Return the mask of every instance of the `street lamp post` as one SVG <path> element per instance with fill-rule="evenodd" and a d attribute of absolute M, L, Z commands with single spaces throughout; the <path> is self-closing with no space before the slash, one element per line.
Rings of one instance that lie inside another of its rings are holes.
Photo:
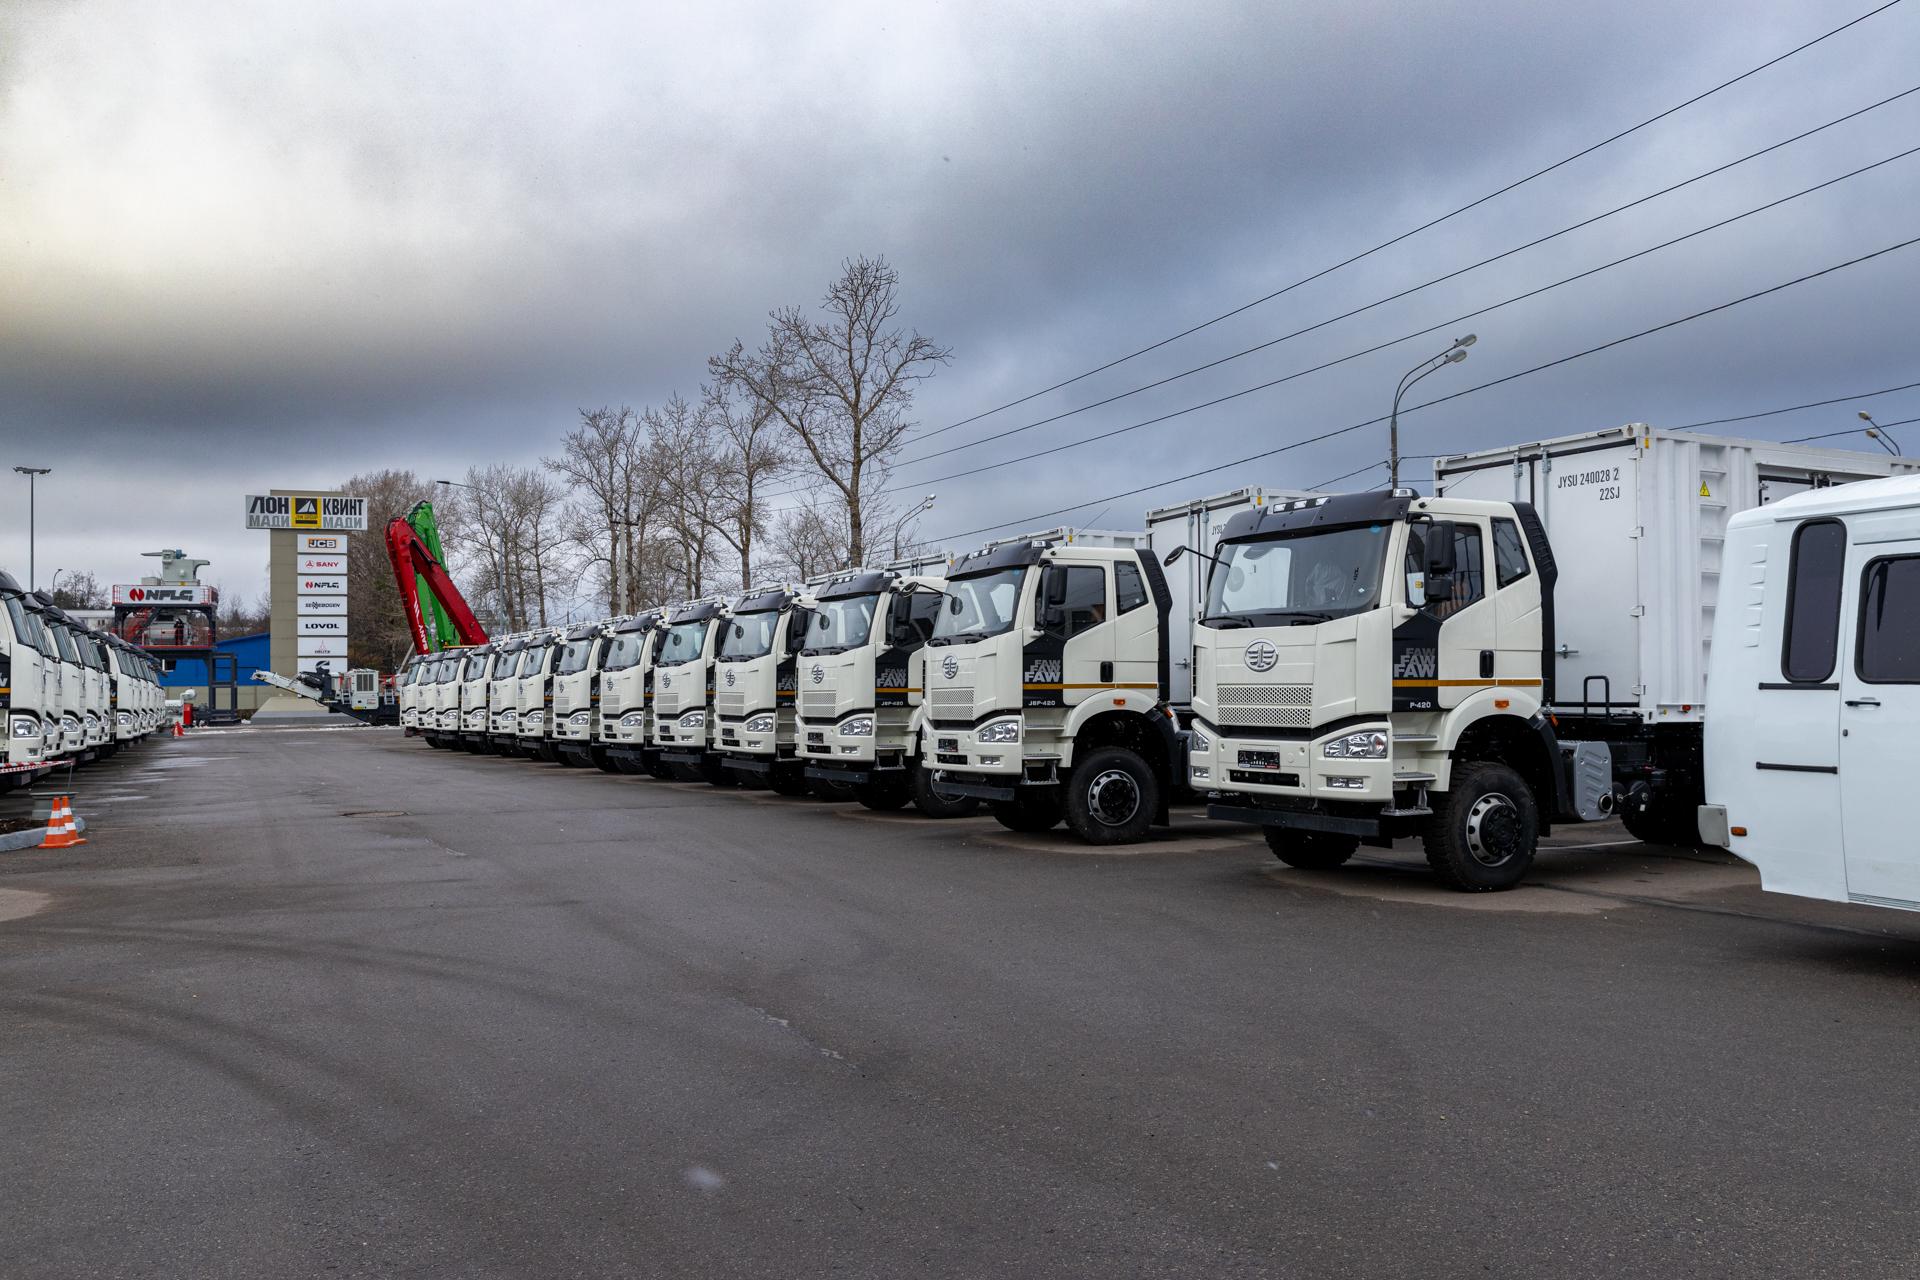
<path fill-rule="evenodd" d="M 938 495 L 929 493 L 923 501 L 903 515 L 893 528 L 891 540 L 892 550 L 892 558 L 897 560 L 900 556 L 900 535 L 908 521 L 932 508 Z"/>
<path fill-rule="evenodd" d="M 29 592 L 35 588 L 35 483 L 38 476 L 50 474 L 52 468 L 20 466 L 15 466 L 14 471 L 28 476 L 30 493 L 29 510 Z"/>
<path fill-rule="evenodd" d="M 501 600 L 503 626 L 512 627 L 510 599 L 507 587 L 509 548 L 508 533 L 503 520 L 501 532 L 501 557 L 499 589 Z M 483 492 L 478 487 L 465 483 L 442 479 L 432 481 L 437 485 L 466 488 L 477 493 Z"/>
<path fill-rule="evenodd" d="M 1456 339 L 1447 350 L 1426 360 L 1403 376 L 1396 390 L 1390 415 L 1389 449 L 1390 488 L 1399 488 L 1399 452 L 1397 426 L 1397 414 L 1400 401 L 1405 392 L 1421 379 L 1445 365 L 1459 363 L 1467 357 L 1467 349 L 1477 341 L 1477 334 L 1468 334 L 1464 338 Z"/>
<path fill-rule="evenodd" d="M 1858 417 L 1869 424 L 1865 431 L 1868 436 L 1881 444 L 1892 456 L 1899 457 L 1903 452 L 1896 440 L 1865 411 L 1858 411 Z"/>

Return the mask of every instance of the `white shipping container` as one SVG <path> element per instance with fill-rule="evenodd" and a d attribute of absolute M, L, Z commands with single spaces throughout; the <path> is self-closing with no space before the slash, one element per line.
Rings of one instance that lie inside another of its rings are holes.
<path fill-rule="evenodd" d="M 1857 451 L 1656 430 L 1643 423 L 1434 460 L 1435 495 L 1532 503 L 1546 527 L 1560 573 L 1554 596 L 1555 706 L 1567 715 L 1587 710 L 1635 713 L 1651 724 L 1702 720 L 1708 657 L 1727 521 L 1733 515 L 1811 488 L 1920 470 L 1920 461 Z"/>
<path fill-rule="evenodd" d="M 1206 581 L 1214 564 L 1205 556 L 1212 556 L 1229 520 L 1242 511 L 1280 501 L 1313 496 L 1307 491 L 1270 489 L 1250 486 L 1146 512 L 1146 525 L 1154 557 L 1162 562 L 1173 549 L 1184 546 L 1204 552 L 1204 556 L 1187 555 L 1165 570 L 1172 600 L 1168 623 L 1168 651 L 1170 658 L 1170 702 L 1177 707 L 1189 706 L 1192 692 L 1193 628 L 1204 604 Z"/>

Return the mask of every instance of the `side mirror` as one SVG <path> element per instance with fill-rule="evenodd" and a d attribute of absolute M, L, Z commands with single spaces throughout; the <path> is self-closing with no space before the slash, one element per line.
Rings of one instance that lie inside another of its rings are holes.
<path fill-rule="evenodd" d="M 1067 576 L 1064 569 L 1056 566 L 1048 566 L 1044 572 L 1038 622 L 1043 631 L 1058 631 L 1065 627 L 1065 607 L 1067 591 Z"/>
<path fill-rule="evenodd" d="M 1188 548 L 1182 545 L 1174 548 L 1165 555 L 1162 562 L 1166 566 L 1171 566 L 1185 554 Z"/>
<path fill-rule="evenodd" d="M 1429 578 L 1451 578 L 1456 570 L 1455 527 L 1452 521 L 1435 521 L 1428 528 L 1426 539 L 1426 573 Z"/>

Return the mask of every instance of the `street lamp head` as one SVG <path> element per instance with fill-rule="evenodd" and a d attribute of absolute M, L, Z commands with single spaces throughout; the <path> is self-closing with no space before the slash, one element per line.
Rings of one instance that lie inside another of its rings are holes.
<path fill-rule="evenodd" d="M 926 497 L 921 507 L 922 510 L 927 510 L 932 508 L 936 500 L 937 494 L 930 493 Z"/>
<path fill-rule="evenodd" d="M 52 468 L 19 466 L 13 468 L 17 473 L 33 476 L 50 474 Z"/>
<path fill-rule="evenodd" d="M 1468 352 L 1463 349 L 1457 349 L 1447 353 L 1445 359 L 1451 363 L 1458 363 L 1463 361 L 1468 357 Z"/>
<path fill-rule="evenodd" d="M 1471 333 L 1462 338 L 1455 340 L 1454 347 L 1460 349 L 1464 349 L 1473 346 L 1477 341 L 1477 335 Z"/>
<path fill-rule="evenodd" d="M 1873 420 L 1870 415 L 1865 411 L 1858 411 L 1858 417 L 1862 420 L 1871 423 Z"/>

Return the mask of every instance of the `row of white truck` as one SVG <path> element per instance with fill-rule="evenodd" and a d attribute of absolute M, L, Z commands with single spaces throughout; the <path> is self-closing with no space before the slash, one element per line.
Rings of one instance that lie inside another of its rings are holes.
<path fill-rule="evenodd" d="M 1550 826 L 1618 816 L 1642 840 L 1721 843 L 1760 867 L 1767 888 L 1920 909 L 1920 855 L 1893 805 L 1920 726 L 1920 477 L 1905 459 L 1631 426 L 1437 459 L 1430 497 L 1408 489 L 1339 495 L 1243 489 L 1149 512 L 1139 533 L 1059 529 L 996 541 L 965 555 L 846 572 L 413 659 L 401 677 L 401 722 L 437 746 L 526 754 L 604 768 L 826 793 L 945 817 L 983 805 L 1007 828 L 1036 833 L 1063 823 L 1082 840 L 1106 845 L 1144 839 L 1177 798 L 1204 797 L 1211 818 L 1259 826 L 1284 863 L 1328 869 L 1365 846 L 1418 838 L 1440 880 L 1463 891 L 1505 889 L 1520 881 Z"/>
<path fill-rule="evenodd" d="M 4 719 L 6 736 L 0 756 L 0 791 L 21 787 L 55 769 L 107 756 L 160 730 L 169 718 L 158 666 L 148 653 L 110 634 L 93 631 L 58 607 L 46 593 L 26 591 L 10 574 L 0 570 L 0 719 Z"/>

